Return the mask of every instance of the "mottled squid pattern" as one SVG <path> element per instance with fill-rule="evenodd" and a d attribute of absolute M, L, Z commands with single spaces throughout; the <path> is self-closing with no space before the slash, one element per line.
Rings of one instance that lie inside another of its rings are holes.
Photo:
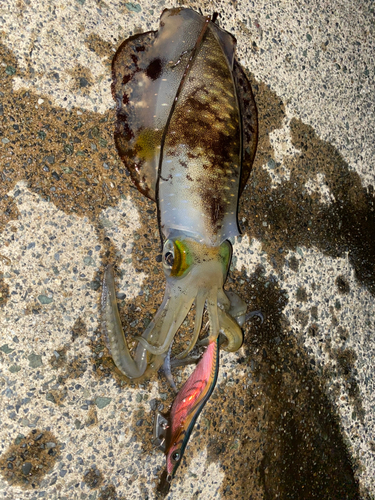
<path fill-rule="evenodd" d="M 115 364 L 129 378 L 134 380 L 149 375 L 163 364 L 177 331 L 194 303 L 196 311 L 194 332 L 188 346 L 177 357 L 184 358 L 194 347 L 200 334 L 203 313 L 206 307 L 209 318 L 208 344 L 215 343 L 221 332 L 225 338 L 223 349 L 236 351 L 242 344 L 241 324 L 245 317 L 246 305 L 236 294 L 223 291 L 231 257 L 231 245 L 228 240 L 239 234 L 237 219 L 238 198 L 247 180 L 255 154 L 257 139 L 257 113 L 249 82 L 234 57 L 235 38 L 211 20 L 189 9 L 177 8 L 163 11 L 159 30 L 129 37 L 119 48 L 114 58 L 112 91 L 116 104 L 117 117 L 115 135 L 116 147 L 136 186 L 144 194 L 157 202 L 160 233 L 163 241 L 163 267 L 166 279 L 165 297 L 154 318 L 138 340 L 134 355 L 130 353 L 117 308 L 112 266 L 108 266 L 105 272 L 102 297 L 103 326 Z"/>

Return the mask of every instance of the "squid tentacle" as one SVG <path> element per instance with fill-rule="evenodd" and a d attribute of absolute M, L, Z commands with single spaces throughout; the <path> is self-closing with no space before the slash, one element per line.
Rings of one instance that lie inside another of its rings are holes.
<path fill-rule="evenodd" d="M 205 303 L 205 298 L 202 293 L 198 293 L 196 300 L 196 308 L 195 323 L 193 335 L 189 344 L 187 348 L 182 352 L 175 357 L 178 359 L 184 359 L 194 347 L 197 341 L 201 328 L 204 309 Z"/>
<path fill-rule="evenodd" d="M 181 304 L 169 328 L 163 344 L 159 346 L 152 345 L 143 337 L 134 337 L 146 350 L 152 354 L 156 355 L 160 355 L 167 352 L 176 332 L 182 323 L 189 311 L 194 299 L 192 299 L 187 302 Z"/>
<path fill-rule="evenodd" d="M 235 319 L 237 323 L 242 327 L 246 320 L 246 314 L 247 306 L 245 302 L 235 293 L 230 291 L 225 291 L 224 293 L 228 300 L 230 304 L 228 308 L 224 307 L 226 311 L 231 317 Z"/>
<path fill-rule="evenodd" d="M 209 338 L 209 343 L 216 340 L 218 336 L 220 331 L 219 322 L 219 317 L 218 313 L 219 309 L 217 303 L 217 290 L 216 288 L 211 291 L 208 297 L 207 302 L 207 309 L 209 320 L 210 328 L 209 335 L 208 340 Z"/>
<path fill-rule="evenodd" d="M 243 342 L 243 334 L 241 329 L 237 322 L 228 314 L 220 309 L 218 309 L 218 313 L 220 326 L 220 332 L 225 336 L 228 344 L 224 345 L 224 349 L 229 352 L 234 352 L 238 350 L 241 346 Z"/>
<path fill-rule="evenodd" d="M 136 378 L 142 376 L 146 369 L 147 363 L 147 351 L 143 348 L 137 350 L 137 360 L 133 359 L 130 353 L 123 330 L 117 306 L 113 270 L 112 266 L 108 266 L 105 271 L 104 276 L 102 295 L 102 299 L 103 327 L 105 331 L 111 354 L 114 362 L 122 373 L 131 378 Z"/>
<path fill-rule="evenodd" d="M 171 370 L 171 351 L 173 343 L 173 341 L 172 341 L 169 347 L 168 352 L 164 360 L 164 362 L 162 368 L 165 376 L 173 390 L 178 394 L 178 390 L 173 378 L 173 376 Z"/>

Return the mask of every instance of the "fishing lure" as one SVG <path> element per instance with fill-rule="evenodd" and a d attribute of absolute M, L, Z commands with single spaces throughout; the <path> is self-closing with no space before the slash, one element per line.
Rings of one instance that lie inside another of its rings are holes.
<path fill-rule="evenodd" d="M 159 489 L 168 489 L 171 481 L 180 463 L 197 418 L 211 395 L 216 383 L 219 369 L 219 337 L 218 340 L 210 342 L 206 350 L 194 371 L 182 387 L 174 401 L 168 419 L 159 413 L 156 416 L 154 430 L 154 436 L 158 445 L 166 454 L 166 469 L 165 473 L 162 477 Z"/>
<path fill-rule="evenodd" d="M 162 264 L 166 279 L 166 288 L 164 298 L 154 318 L 140 337 L 132 358 L 122 327 L 117 307 L 112 266 L 108 266 L 104 275 L 102 298 L 103 324 L 113 359 L 118 368 L 130 379 L 139 379 L 149 375 L 163 364 L 176 333 L 194 302 L 196 310 L 194 332 L 186 349 L 177 356 L 185 358 L 197 343 L 205 307 L 209 318 L 208 345 L 215 344 L 220 332 L 226 339 L 222 347 L 228 351 L 237 351 L 243 342 L 241 327 L 245 319 L 246 305 L 235 293 L 223 290 L 231 259 L 232 247 L 228 240 L 239 234 L 237 218 L 238 199 L 250 174 L 257 143 L 257 113 L 249 81 L 234 57 L 235 38 L 210 19 L 186 8 L 174 8 L 163 11 L 159 30 L 132 36 L 119 47 L 113 61 L 112 93 L 116 103 L 117 116 L 115 138 L 117 150 L 138 189 L 157 203 L 159 228 L 163 243 Z"/>

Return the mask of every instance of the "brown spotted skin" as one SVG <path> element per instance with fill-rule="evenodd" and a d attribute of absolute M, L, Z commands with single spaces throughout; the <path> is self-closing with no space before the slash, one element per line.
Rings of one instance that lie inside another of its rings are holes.
<path fill-rule="evenodd" d="M 169 124 L 164 143 L 159 189 L 160 218 L 164 235 L 168 238 L 169 230 L 181 230 L 206 243 L 214 246 L 219 245 L 227 238 L 239 234 L 237 223 L 237 209 L 241 170 L 241 118 L 230 64 L 215 34 L 215 25 L 211 22 L 191 64 L 191 68 L 186 78 Z"/>
<path fill-rule="evenodd" d="M 155 201 L 155 194 L 156 174 L 154 166 L 147 162 L 143 149 L 136 141 L 142 124 L 137 118 L 134 106 L 130 103 L 131 83 L 137 73 L 142 71 L 149 74 L 151 78 L 156 74 L 140 65 L 145 48 L 151 44 L 155 37 L 155 32 L 149 32 L 141 35 L 136 35 L 123 42 L 117 51 L 112 63 L 112 95 L 116 103 L 117 117 L 114 136 L 117 149 L 120 157 L 128 170 L 135 185 L 140 192 Z M 162 130 L 149 139 L 154 149 L 160 144 Z"/>
<path fill-rule="evenodd" d="M 238 101 L 240 109 L 242 125 L 242 159 L 241 178 L 239 195 L 241 195 L 250 175 L 256 152 L 258 139 L 258 117 L 257 110 L 251 86 L 246 74 L 237 61 L 234 61 L 233 76 L 237 91 Z"/>
<path fill-rule="evenodd" d="M 117 116 L 115 140 L 119 154 L 130 173 L 133 181 L 141 192 L 158 203 L 160 224 L 163 237 L 167 238 L 174 230 L 179 230 L 209 245 L 216 246 L 226 239 L 238 234 L 237 215 L 238 196 L 242 192 L 251 170 L 257 143 L 257 116 L 255 104 L 248 79 L 234 58 L 235 39 L 206 18 L 189 9 L 178 8 L 163 11 L 158 32 L 150 32 L 129 38 L 119 48 L 113 61 L 113 76 L 112 93 L 116 103 Z"/>

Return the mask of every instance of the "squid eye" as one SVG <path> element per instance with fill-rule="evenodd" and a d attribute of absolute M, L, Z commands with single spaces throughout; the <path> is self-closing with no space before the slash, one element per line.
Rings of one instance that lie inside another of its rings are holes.
<path fill-rule="evenodd" d="M 164 245 L 163 256 L 163 266 L 166 274 L 176 278 L 180 278 L 185 275 L 190 268 L 193 260 L 188 247 L 185 242 L 175 239 L 177 240 L 167 240 Z"/>
<path fill-rule="evenodd" d="M 163 253 L 163 265 L 166 271 L 169 272 L 171 271 L 175 261 L 175 250 L 173 241 L 169 240 L 168 239 L 165 243 Z"/>
<path fill-rule="evenodd" d="M 176 462 L 180 460 L 180 455 L 179 451 L 175 451 L 172 455 L 172 460 Z"/>
<path fill-rule="evenodd" d="M 164 260 L 167 265 L 172 268 L 174 261 L 174 257 L 172 252 L 168 251 L 164 256 Z"/>

